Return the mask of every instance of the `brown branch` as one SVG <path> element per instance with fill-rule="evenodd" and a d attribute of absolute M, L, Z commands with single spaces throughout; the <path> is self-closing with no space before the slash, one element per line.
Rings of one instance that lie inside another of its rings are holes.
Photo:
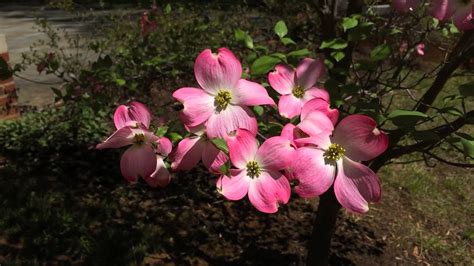
<path fill-rule="evenodd" d="M 474 164 L 470 164 L 462 163 L 452 162 L 442 158 L 428 151 L 426 152 L 424 152 L 433 158 L 443 163 L 454 166 L 458 167 L 473 168 L 474 168 Z"/>

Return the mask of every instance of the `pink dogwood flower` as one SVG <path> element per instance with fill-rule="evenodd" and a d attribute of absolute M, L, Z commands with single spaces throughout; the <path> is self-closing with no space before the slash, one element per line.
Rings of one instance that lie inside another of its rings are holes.
<path fill-rule="evenodd" d="M 213 53 L 209 48 L 200 53 L 196 60 L 194 67 L 195 76 L 200 88 L 194 88 L 187 87 L 179 89 L 173 93 L 173 97 L 183 104 L 184 108 L 180 114 L 181 119 L 187 127 L 195 127 L 201 124 L 205 124 L 207 135 L 211 138 L 219 137 L 224 138 L 229 132 L 234 131 L 238 128 L 244 128 L 256 133 L 257 129 L 257 122 L 253 113 L 247 106 L 264 105 L 275 105 L 274 101 L 269 96 L 265 88 L 259 84 L 241 78 L 242 68 L 239 61 L 231 51 L 225 48 L 219 48 L 217 54 Z"/>
<path fill-rule="evenodd" d="M 372 170 L 360 162 L 370 160 L 382 154 L 388 148 L 388 137 L 376 127 L 376 122 L 370 117 L 363 115 L 350 115 L 339 122 L 334 131 L 330 130 L 333 126 L 332 122 L 322 113 L 318 111 L 314 111 L 297 126 L 309 136 L 300 140 L 309 145 L 303 146 L 298 149 L 292 168 L 299 183 L 295 190 L 301 197 L 312 197 L 320 195 L 326 191 L 334 184 L 335 194 L 340 204 L 349 211 L 357 213 L 365 213 L 368 209 L 368 202 L 379 202 L 381 195 L 381 190 L 379 178 Z"/>
<path fill-rule="evenodd" d="M 230 169 L 230 176 L 223 175 L 218 179 L 217 186 L 219 192 L 230 200 L 239 200 L 247 195 L 252 205 L 260 211 L 267 213 L 273 213 L 277 212 L 279 203 L 287 204 L 291 192 L 290 185 L 287 179 L 280 171 L 286 168 L 289 164 L 293 148 L 290 144 L 289 140 L 278 136 L 267 139 L 259 148 L 254 133 L 244 129 L 237 129 L 235 135 L 228 136 L 226 139 L 229 149 L 230 160 L 236 169 Z"/>
<path fill-rule="evenodd" d="M 164 157 L 168 156 L 172 149 L 172 144 L 170 140 L 165 137 L 161 137 L 156 143 L 156 162 L 157 160 L 155 171 L 149 176 L 143 177 L 149 186 L 154 187 L 161 186 L 159 187 L 164 187 L 169 184 L 171 179 L 171 175 L 164 162 Z"/>
<path fill-rule="evenodd" d="M 431 12 L 433 16 L 440 20 L 445 21 L 453 18 L 454 23 L 458 29 L 467 31 L 468 30 L 474 29 L 473 19 L 474 9 L 474 0 L 432 0 L 432 8 Z"/>
<path fill-rule="evenodd" d="M 117 130 L 124 127 L 129 126 L 135 126 L 137 122 L 141 125 L 139 126 L 148 129 L 151 122 L 151 115 L 147 107 L 143 104 L 139 102 L 134 101 L 130 103 L 130 106 L 120 105 L 116 110 L 114 114 L 114 124 Z"/>
<path fill-rule="evenodd" d="M 289 66 L 279 64 L 275 67 L 275 71 L 268 73 L 268 79 L 270 84 L 281 96 L 278 105 L 279 112 L 282 116 L 290 119 L 300 114 L 303 106 L 306 102 L 314 98 L 321 98 L 329 101 L 329 95 L 325 90 L 315 87 L 316 83 L 325 72 L 324 60 L 320 59 L 315 60 L 310 58 L 304 58 L 299 64 L 295 70 Z"/>
<path fill-rule="evenodd" d="M 175 150 L 171 153 L 170 158 L 172 162 L 171 167 L 174 170 L 188 171 L 195 167 L 201 160 L 205 167 L 209 169 L 213 173 L 220 173 L 220 167 L 227 162 L 227 157 L 224 152 L 215 147 L 211 140 L 210 141 L 202 127 L 199 130 L 193 129 L 189 130 L 194 134 L 192 136 L 185 138 L 179 142 Z"/>
<path fill-rule="evenodd" d="M 417 6 L 419 1 L 417 0 L 392 0 L 392 4 L 395 9 L 400 12 L 406 12 L 413 11 Z"/>
<path fill-rule="evenodd" d="M 416 51 L 418 55 L 423 56 L 425 53 L 425 45 L 424 43 L 420 43 L 416 45 Z"/>

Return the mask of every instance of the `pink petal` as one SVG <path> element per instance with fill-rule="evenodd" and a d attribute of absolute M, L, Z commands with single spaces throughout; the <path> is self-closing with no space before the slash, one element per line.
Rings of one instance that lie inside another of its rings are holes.
<path fill-rule="evenodd" d="M 203 150 L 202 156 L 202 160 L 205 167 L 209 169 L 210 172 L 218 174 L 222 174 L 220 170 L 220 167 L 226 163 L 228 159 L 225 153 L 222 151 L 218 149 L 209 141 L 206 143 L 206 147 Z"/>
<path fill-rule="evenodd" d="M 347 157 L 357 161 L 368 161 L 380 155 L 387 149 L 389 141 L 388 136 L 377 128 L 376 122 L 370 117 L 363 115 L 350 115 L 343 119 L 337 126 L 331 141 L 340 145 L 346 150 L 345 154 Z"/>
<path fill-rule="evenodd" d="M 268 79 L 269 83 L 272 87 L 274 89 L 280 94 L 283 95 L 287 94 L 291 94 L 293 89 L 295 86 L 294 80 L 295 78 L 295 72 L 291 67 L 284 65 L 280 65 L 275 66 L 275 71 L 269 73 L 268 75 Z"/>
<path fill-rule="evenodd" d="M 291 141 L 293 141 L 295 139 L 294 135 L 294 131 L 296 127 L 296 126 L 290 123 L 287 123 L 283 128 L 281 132 L 281 137 L 283 137 Z"/>
<path fill-rule="evenodd" d="M 136 182 L 139 176 L 144 177 L 148 177 L 155 171 L 157 162 L 155 154 L 153 148 L 149 145 L 135 146 L 135 145 L 128 148 L 122 156 L 120 164 L 122 174 L 128 181 L 132 183 Z"/>
<path fill-rule="evenodd" d="M 230 135 L 226 137 L 226 141 L 229 149 L 229 154 L 232 164 L 236 167 L 240 169 L 244 169 L 249 161 L 254 160 L 257 152 L 258 146 L 255 134 L 247 130 L 238 128 L 236 131 L 235 135 Z"/>
<path fill-rule="evenodd" d="M 158 137 L 149 131 L 144 129 L 138 128 L 136 129 L 132 128 L 132 131 L 134 135 L 141 134 L 145 136 L 145 142 L 149 144 L 159 141 L 159 137 Z"/>
<path fill-rule="evenodd" d="M 238 81 L 241 77 L 242 69 L 240 62 L 231 51 L 225 48 L 219 48 L 217 54 L 212 53 L 211 49 L 207 49 L 200 53 L 195 62 L 194 69 L 196 79 L 201 87 L 210 94 L 214 94 L 221 89 L 231 89 L 236 87 Z"/>
<path fill-rule="evenodd" d="M 425 49 L 425 45 L 424 43 L 420 43 L 416 45 L 416 50 L 418 55 L 423 56 L 425 54 L 424 49 Z"/>
<path fill-rule="evenodd" d="M 299 180 L 299 184 L 296 186 L 295 190 L 301 197 L 308 198 L 314 197 L 320 195 L 329 189 L 333 183 L 336 169 L 334 165 L 326 163 L 323 156 L 324 152 L 323 150 L 310 147 L 302 147 L 297 150 L 296 155 L 291 168 L 295 178 Z"/>
<path fill-rule="evenodd" d="M 296 69 L 296 83 L 306 89 L 313 87 L 320 78 L 325 72 L 324 60 L 320 59 L 315 60 L 310 58 L 304 58 L 300 63 Z"/>
<path fill-rule="evenodd" d="M 126 126 L 127 122 L 132 121 L 132 120 L 129 115 L 128 107 L 124 105 L 120 105 L 115 111 L 114 116 L 114 124 L 117 130 L 122 128 Z"/>
<path fill-rule="evenodd" d="M 202 152 L 205 147 L 205 142 L 202 138 L 198 137 L 192 137 L 190 138 L 186 138 L 180 141 L 178 145 L 174 151 L 170 155 L 170 159 L 172 162 L 171 169 L 176 170 L 189 171 L 197 165 L 201 159 L 202 155 Z"/>
<path fill-rule="evenodd" d="M 102 143 L 98 144 L 96 147 L 97 149 L 114 148 L 118 148 L 132 144 L 134 135 L 132 129 L 128 127 L 122 127 L 116 131 L 108 138 Z"/>
<path fill-rule="evenodd" d="M 182 88 L 177 90 L 173 93 L 173 97 L 182 103 L 184 107 L 180 114 L 180 117 L 184 124 L 189 127 L 194 127 L 206 122 L 211 115 L 214 111 L 214 99 L 211 95 L 207 94 L 204 90 L 195 88 Z"/>
<path fill-rule="evenodd" d="M 470 20 L 473 20 L 473 15 L 474 3 L 470 4 L 467 4 L 457 9 L 453 16 L 454 23 L 458 29 L 465 31 L 469 30 L 474 29 L 474 25 L 472 21 Z"/>
<path fill-rule="evenodd" d="M 230 177 L 223 175 L 219 178 L 216 185 L 219 192 L 223 195 L 230 200 L 239 200 L 243 198 L 247 194 L 251 180 L 246 174 L 246 170 L 242 170 L 230 169 L 231 176 Z"/>
<path fill-rule="evenodd" d="M 276 105 L 272 98 L 268 95 L 267 91 L 264 87 L 257 83 L 241 79 L 238 81 L 237 87 L 233 91 L 233 96 L 236 98 L 231 100 L 233 103 L 239 105 L 253 106 L 260 105 Z"/>
<path fill-rule="evenodd" d="M 454 13 L 459 6 L 459 5 L 456 0 L 432 0 L 432 5 L 431 14 L 435 17 L 440 20 L 447 20 L 452 17 Z"/>
<path fill-rule="evenodd" d="M 278 171 L 288 167 L 290 165 L 295 149 L 291 144 L 290 140 L 284 137 L 276 136 L 268 139 L 262 144 L 256 153 L 257 160 L 263 168 L 268 169 L 274 170 Z"/>
<path fill-rule="evenodd" d="M 171 176 L 168 170 L 165 165 L 162 157 L 160 156 L 156 156 L 157 158 L 157 163 L 155 171 L 148 177 L 145 180 L 149 186 L 154 187 L 161 186 L 159 187 L 164 187 L 168 185 L 171 179 Z"/>
<path fill-rule="evenodd" d="M 341 205 L 350 211 L 358 213 L 364 213 L 368 211 L 368 202 L 378 202 L 381 197 L 381 188 L 379 179 L 375 173 L 369 168 L 361 163 L 355 162 L 345 157 L 338 162 L 338 171 L 334 186 L 334 190 L 337 198 Z"/>
<path fill-rule="evenodd" d="M 304 103 L 304 99 L 300 99 L 291 94 L 287 94 L 289 95 L 282 95 L 278 103 L 278 109 L 281 116 L 285 117 L 290 119 L 300 114 L 301 113 L 301 109 Z"/>
<path fill-rule="evenodd" d="M 229 133 L 234 131 L 240 128 L 246 129 L 250 131 L 255 135 L 257 131 L 257 122 L 255 117 L 248 107 L 244 106 L 228 105 L 226 109 L 219 112 L 213 113 L 210 117 L 206 125 L 207 131 L 207 135 L 211 138 L 225 138 Z"/>
<path fill-rule="evenodd" d="M 267 172 L 262 172 L 260 176 L 257 178 L 252 179 L 248 191 L 248 196 L 250 201 L 252 205 L 260 211 L 266 213 L 274 213 L 278 211 L 278 203 L 286 204 L 289 199 L 291 191 L 290 185 L 286 177 L 282 174 L 276 171 L 269 171 Z"/>
<path fill-rule="evenodd" d="M 310 113 L 313 111 L 319 111 L 323 113 L 330 119 L 334 126 L 337 122 L 339 117 L 339 111 L 336 109 L 331 109 L 329 104 L 326 100 L 319 98 L 315 98 L 305 103 L 302 108 L 301 115 L 301 120 L 304 120 L 308 115 Z"/>
<path fill-rule="evenodd" d="M 400 12 L 404 12 L 413 11 L 416 6 L 417 8 L 418 0 L 392 0 L 393 7 L 398 11 Z"/>
<path fill-rule="evenodd" d="M 316 110 L 308 113 L 305 117 L 297 126 L 297 127 L 310 136 L 317 136 L 321 134 L 328 136 L 332 134 L 334 127 L 332 121 L 322 112 Z"/>
<path fill-rule="evenodd" d="M 320 98 L 328 102 L 330 101 L 329 96 L 329 94 L 325 89 L 314 87 L 311 88 L 306 90 L 305 93 L 305 98 L 306 100 L 310 100 L 316 98 Z"/>
<path fill-rule="evenodd" d="M 167 156 L 172 150 L 172 145 L 171 141 L 167 138 L 166 137 L 162 137 L 156 142 L 157 146 L 156 150 L 160 155 Z"/>
<path fill-rule="evenodd" d="M 139 102 L 134 101 L 130 103 L 129 111 L 129 115 L 132 120 L 137 121 L 141 123 L 146 127 L 144 128 L 149 128 L 151 120 L 151 115 L 147 107 L 143 104 Z"/>

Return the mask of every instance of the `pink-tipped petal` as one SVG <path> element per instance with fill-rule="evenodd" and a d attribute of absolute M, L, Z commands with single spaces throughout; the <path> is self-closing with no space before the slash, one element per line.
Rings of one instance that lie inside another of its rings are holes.
<path fill-rule="evenodd" d="M 324 60 L 318 59 L 304 58 L 296 68 L 296 83 L 306 89 L 312 88 L 325 72 Z"/>
<path fill-rule="evenodd" d="M 298 149 L 291 168 L 294 176 L 299 182 L 295 189 L 295 190 L 301 197 L 308 198 L 314 197 L 320 195 L 329 189 L 333 183 L 335 175 L 335 165 L 325 161 L 323 155 L 325 151 L 312 147 L 303 147 Z"/>
<path fill-rule="evenodd" d="M 236 99 L 232 99 L 232 103 L 239 105 L 253 106 L 260 105 L 276 105 L 272 98 L 268 95 L 267 91 L 264 87 L 257 83 L 241 79 L 238 82 L 237 87 L 233 89 L 233 95 Z"/>
<path fill-rule="evenodd" d="M 304 103 L 304 99 L 297 98 L 293 95 L 291 94 L 287 94 L 289 95 L 282 95 L 279 100 L 278 105 L 278 109 L 281 116 L 291 119 L 301 113 L 301 109 Z"/>
<path fill-rule="evenodd" d="M 342 160 L 338 161 L 338 165 L 337 176 L 334 185 L 334 190 L 339 203 L 345 208 L 352 212 L 359 213 L 364 213 L 368 211 L 368 202 L 378 202 L 381 197 L 381 188 L 379 179 L 375 173 L 369 168 L 361 163 L 355 162 L 345 157 Z"/>
<path fill-rule="evenodd" d="M 425 45 L 424 43 L 420 43 L 416 45 L 416 51 L 418 55 L 423 56 L 425 54 L 424 49 L 425 49 Z"/>
<path fill-rule="evenodd" d="M 189 127 L 195 127 L 207 121 L 214 111 L 214 99 L 211 95 L 207 94 L 204 90 L 196 88 L 180 88 L 173 93 L 173 97 L 182 103 L 184 107 L 180 114 L 180 117 L 184 124 Z"/>
<path fill-rule="evenodd" d="M 243 198 L 247 194 L 251 180 L 246 174 L 246 170 L 242 170 L 230 169 L 230 177 L 223 175 L 219 178 L 216 185 L 219 192 L 223 195 L 230 200 L 239 200 Z"/>
<path fill-rule="evenodd" d="M 167 138 L 166 137 L 162 137 L 156 142 L 157 146 L 156 150 L 160 155 L 167 156 L 172 150 L 172 145 L 171 141 Z"/>
<path fill-rule="evenodd" d="M 306 100 L 310 100 L 316 98 L 321 98 L 327 102 L 331 101 L 329 99 L 329 94 L 325 89 L 314 87 L 311 88 L 306 90 L 305 93 L 305 98 Z"/>
<path fill-rule="evenodd" d="M 176 170 L 189 171 L 197 165 L 201 159 L 202 155 L 202 152 L 205 147 L 205 142 L 202 138 L 198 137 L 193 137 L 191 138 L 186 138 L 180 141 L 178 145 L 174 151 L 170 155 L 170 159 L 172 162 L 171 169 Z"/>
<path fill-rule="evenodd" d="M 220 167 L 226 163 L 228 159 L 225 153 L 222 151 L 216 148 L 212 143 L 208 141 L 206 144 L 206 146 L 203 150 L 202 157 L 202 161 L 205 167 L 211 172 L 217 174 L 222 174 L 220 170 Z"/>
<path fill-rule="evenodd" d="M 332 122 L 334 126 L 337 122 L 339 117 L 339 111 L 336 109 L 331 109 L 329 104 L 326 100 L 319 98 L 315 98 L 305 103 L 302 108 L 301 115 L 301 120 L 304 120 L 308 115 L 310 113 L 313 111 L 318 111 L 323 112 Z"/>
<path fill-rule="evenodd" d="M 474 7 L 474 3 L 470 4 L 467 4 L 457 9 L 453 16 L 453 19 L 454 23 L 458 29 L 465 31 L 469 30 L 474 29 L 473 19 Z"/>
<path fill-rule="evenodd" d="M 248 196 L 251 203 L 255 208 L 262 212 L 267 213 L 274 213 L 278 211 L 279 202 L 280 203 L 286 204 L 289 199 L 291 191 L 290 185 L 287 179 L 284 175 L 279 172 L 275 171 L 269 171 L 267 172 L 263 172 L 259 177 L 252 180 L 249 187 L 248 192 Z"/>
<path fill-rule="evenodd" d="M 283 128 L 280 135 L 285 138 L 293 142 L 295 138 L 294 129 L 295 131 L 296 126 L 290 123 L 287 123 Z"/>
<path fill-rule="evenodd" d="M 126 126 L 127 122 L 133 121 L 132 120 L 129 115 L 129 111 L 127 106 L 123 105 L 121 105 L 115 110 L 114 117 L 114 124 L 117 130 L 122 128 Z"/>
<path fill-rule="evenodd" d="M 142 125 L 146 127 L 144 128 L 149 128 L 151 121 L 151 116 L 150 112 L 147 107 L 143 104 L 139 102 L 134 101 L 130 103 L 129 111 L 129 115 L 132 120 L 142 123 Z"/>
<path fill-rule="evenodd" d="M 133 143 L 133 138 L 134 134 L 132 129 L 128 127 L 122 127 L 116 131 L 108 138 L 102 143 L 98 144 L 96 147 L 97 149 L 114 148 L 118 148 L 129 145 Z"/>
<path fill-rule="evenodd" d="M 438 19 L 443 21 L 448 19 L 451 18 L 459 6 L 459 5 L 456 0 L 432 0 L 431 3 L 432 8 L 431 10 L 431 14 Z"/>
<path fill-rule="evenodd" d="M 295 71 L 291 67 L 284 65 L 279 65 L 275 66 L 275 71 L 268 73 L 268 81 L 272 88 L 282 95 L 291 94 L 293 89 L 295 86 Z"/>
<path fill-rule="evenodd" d="M 295 149 L 291 144 L 292 144 L 290 140 L 286 138 L 278 136 L 276 136 L 268 139 L 262 144 L 256 153 L 256 157 L 261 166 L 266 169 L 270 169 L 278 171 L 288 167 L 292 161 Z"/>
<path fill-rule="evenodd" d="M 296 126 L 308 135 L 317 137 L 322 134 L 328 136 L 332 134 L 334 127 L 332 121 L 322 112 L 315 110 L 307 114 L 306 117 Z"/>
<path fill-rule="evenodd" d="M 150 145 L 134 146 L 129 147 L 121 157 L 120 166 L 122 174 L 130 183 L 135 183 L 140 176 L 145 178 L 148 177 L 155 171 L 157 162 L 155 154 L 153 149 Z"/>
<path fill-rule="evenodd" d="M 157 156 L 157 163 L 155 171 L 148 177 L 145 180 L 149 186 L 154 187 L 159 187 L 157 186 L 163 187 L 167 186 L 170 182 L 171 178 L 171 176 L 168 170 L 165 165 L 162 157 L 161 156 Z"/>
<path fill-rule="evenodd" d="M 244 169 L 249 161 L 254 160 L 257 152 L 258 146 L 255 134 L 247 130 L 238 128 L 234 135 L 230 135 L 226 137 L 226 141 L 229 149 L 229 154 L 231 162 L 236 167 L 240 169 Z"/>
<path fill-rule="evenodd" d="M 217 54 L 212 53 L 211 49 L 207 49 L 200 53 L 196 59 L 194 69 L 196 79 L 201 87 L 210 94 L 214 94 L 221 89 L 226 89 L 228 90 L 236 87 L 237 83 L 241 76 L 242 72 L 242 68 L 239 61 L 231 51 L 225 48 L 219 48 Z"/>
<path fill-rule="evenodd" d="M 357 114 L 348 116 L 339 123 L 336 128 L 331 142 L 341 145 L 345 150 L 345 155 L 352 160 L 361 161 L 368 161 L 380 155 L 387 149 L 389 141 L 388 136 L 377 128 L 376 122 L 371 118 L 365 115 L 359 115 Z"/>
<path fill-rule="evenodd" d="M 207 131 L 207 135 L 211 138 L 225 138 L 229 133 L 234 131 L 239 128 L 243 128 L 249 130 L 255 135 L 257 131 L 257 122 L 255 117 L 251 110 L 248 107 L 244 106 L 229 105 L 226 109 L 219 112 L 213 113 L 210 117 L 206 125 Z"/>

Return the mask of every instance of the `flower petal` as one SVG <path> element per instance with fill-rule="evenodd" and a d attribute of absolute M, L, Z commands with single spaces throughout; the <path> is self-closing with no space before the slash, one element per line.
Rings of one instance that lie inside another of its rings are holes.
<path fill-rule="evenodd" d="M 320 78 L 325 72 L 324 60 L 320 59 L 304 58 L 296 68 L 296 83 L 306 89 L 313 87 Z"/>
<path fill-rule="evenodd" d="M 158 187 L 156 186 L 164 187 L 168 185 L 171 179 L 171 176 L 168 170 L 165 165 L 162 157 L 160 156 L 156 156 L 157 162 L 156 168 L 154 172 L 148 177 L 144 178 L 148 185 L 152 187 Z"/>
<path fill-rule="evenodd" d="M 357 161 L 368 161 L 380 155 L 387 149 L 389 141 L 388 136 L 377 128 L 376 122 L 371 118 L 365 115 L 356 115 L 358 114 L 348 116 L 339 123 L 336 128 L 331 142 L 341 145 L 346 150 L 345 154 L 347 157 Z"/>
<path fill-rule="evenodd" d="M 301 120 L 304 120 L 310 112 L 315 111 L 320 111 L 324 113 L 330 119 L 334 126 L 337 122 L 339 117 L 339 111 L 336 109 L 331 109 L 329 104 L 326 100 L 319 98 L 315 98 L 305 103 L 302 108 L 301 115 Z"/>
<path fill-rule="evenodd" d="M 300 99 L 291 94 L 287 94 L 289 95 L 282 95 L 279 100 L 278 105 L 278 109 L 281 116 L 285 117 L 290 119 L 300 114 L 301 113 L 301 109 L 304 103 L 304 99 Z"/>
<path fill-rule="evenodd" d="M 151 145 L 134 146 L 135 145 L 128 148 L 122 156 L 120 164 L 122 174 L 129 182 L 134 183 L 136 182 L 138 177 L 140 176 L 145 178 L 148 177 L 155 171 L 157 162 L 156 158 L 155 153 Z"/>
<path fill-rule="evenodd" d="M 134 134 L 132 129 L 128 127 L 122 127 L 116 131 L 108 138 L 102 143 L 98 144 L 96 147 L 97 149 L 114 148 L 118 148 L 129 145 L 133 143 L 133 138 Z"/>
<path fill-rule="evenodd" d="M 317 110 L 313 110 L 307 114 L 303 120 L 296 126 L 310 136 L 326 135 L 328 136 L 332 134 L 334 127 L 332 121 L 322 112 Z"/>
<path fill-rule="evenodd" d="M 288 167 L 290 165 L 295 149 L 291 144 L 290 140 L 286 138 L 278 136 L 276 136 L 268 139 L 261 145 L 256 153 L 256 158 L 263 168 L 278 171 Z"/>
<path fill-rule="evenodd" d="M 120 105 L 115 111 L 114 116 L 114 124 L 117 130 L 122 128 L 126 126 L 127 122 L 132 121 L 132 120 L 129 115 L 128 107 L 124 105 Z"/>
<path fill-rule="evenodd" d="M 254 160 L 257 152 L 258 146 L 255 134 L 247 130 L 238 128 L 236 131 L 235 135 L 230 135 L 225 138 L 229 149 L 229 154 L 232 164 L 236 167 L 240 169 L 244 169 L 249 161 Z"/>
<path fill-rule="evenodd" d="M 189 171 L 197 165 L 201 159 L 202 155 L 202 152 L 205 147 L 205 142 L 202 138 L 198 137 L 191 137 L 189 138 L 185 138 L 179 142 L 176 148 L 170 155 L 170 159 L 172 162 L 171 169 L 176 170 Z"/>
<path fill-rule="evenodd" d="M 202 160 L 205 167 L 209 169 L 210 172 L 218 174 L 222 174 L 220 170 L 220 167 L 226 163 L 228 159 L 225 153 L 222 151 L 218 149 L 209 141 L 206 143 L 206 147 L 203 150 L 202 156 Z"/>
<path fill-rule="evenodd" d="M 234 131 L 239 128 L 243 128 L 249 130 L 255 135 L 257 131 L 257 122 L 255 117 L 248 107 L 244 106 L 229 105 L 225 110 L 221 110 L 220 112 L 216 112 L 211 115 L 206 125 L 207 131 L 207 135 L 211 138 L 225 138 L 229 133 Z"/>
<path fill-rule="evenodd" d="M 323 156 L 324 152 L 323 150 L 310 147 L 302 147 L 297 150 L 291 169 L 294 177 L 299 180 L 299 184 L 295 188 L 295 190 L 301 197 L 308 198 L 314 197 L 320 195 L 329 189 L 333 183 L 335 175 L 335 165 L 326 163 Z"/>
<path fill-rule="evenodd" d="M 269 83 L 273 89 L 277 91 L 280 95 L 291 94 L 292 90 L 295 86 L 294 80 L 295 78 L 295 71 L 291 67 L 284 65 L 279 64 L 275 67 L 275 71 L 269 73 L 268 75 L 268 79 Z"/>
<path fill-rule="evenodd" d="M 312 87 L 312 88 L 306 90 L 305 93 L 305 100 L 308 100 L 306 101 L 316 98 L 321 98 L 327 102 L 331 101 L 329 99 L 329 93 L 324 89 L 316 87 Z"/>
<path fill-rule="evenodd" d="M 456 11 L 453 15 L 453 19 L 454 23 L 458 29 L 465 31 L 469 30 L 474 29 L 474 25 L 472 21 L 474 19 L 473 15 L 474 11 L 474 3 L 472 4 L 467 4 L 463 6 L 456 10 Z"/>
<path fill-rule="evenodd" d="M 216 185 L 219 192 L 220 193 L 230 200 L 239 200 L 243 198 L 247 194 L 251 180 L 246 174 L 246 170 L 242 170 L 230 169 L 231 176 L 230 177 L 223 175 L 219 178 Z"/>
<path fill-rule="evenodd" d="M 232 99 L 232 103 L 239 105 L 253 106 L 260 105 L 276 105 L 272 98 L 268 95 L 267 91 L 264 87 L 257 83 L 241 79 L 238 81 L 237 87 L 233 89 L 233 96 L 236 99 Z"/>
<path fill-rule="evenodd" d="M 341 205 L 350 211 L 358 213 L 364 213 L 368 211 L 368 202 L 378 202 L 381 197 L 381 188 L 379 179 L 375 173 L 369 168 L 361 163 L 355 162 L 345 157 L 338 162 L 338 171 L 334 186 L 336 197 Z"/>
<path fill-rule="evenodd" d="M 295 140 L 294 131 L 296 127 L 296 126 L 290 123 L 287 123 L 283 128 L 280 135 L 285 138 L 291 141 Z"/>
<path fill-rule="evenodd" d="M 128 109 L 130 118 L 135 121 L 142 123 L 142 125 L 146 127 L 144 128 L 149 128 L 151 121 L 151 115 L 147 107 L 143 104 L 139 102 L 135 101 L 134 101 L 130 103 L 130 107 Z"/>
<path fill-rule="evenodd" d="M 452 17 L 455 12 L 458 7 L 459 9 L 459 5 L 456 1 L 450 0 L 432 0 L 431 2 L 432 7 L 431 12 L 432 16 L 433 16 L 440 20 L 447 20 Z"/>
<path fill-rule="evenodd" d="M 415 7 L 416 9 L 419 0 L 392 0 L 392 4 L 395 9 L 400 12 L 406 12 L 414 10 Z"/>
<path fill-rule="evenodd" d="M 278 211 L 278 203 L 286 204 L 289 199 L 291 191 L 290 185 L 287 179 L 284 175 L 279 172 L 275 171 L 270 171 L 266 172 L 262 172 L 260 176 L 252 180 L 251 181 L 248 191 L 248 196 L 250 201 L 252 205 L 260 211 L 266 213 L 274 213 Z"/>
<path fill-rule="evenodd" d="M 172 145 L 171 141 L 167 138 L 166 137 L 162 137 L 156 142 L 157 146 L 156 150 L 160 155 L 167 156 L 172 150 Z"/>
<path fill-rule="evenodd" d="M 214 95 L 221 89 L 226 89 L 228 90 L 236 87 L 237 83 L 241 76 L 242 72 L 242 68 L 239 61 L 231 51 L 225 48 L 219 48 L 217 54 L 212 53 L 211 49 L 207 49 L 200 53 L 196 59 L 194 69 L 196 79 L 201 87 L 207 92 Z"/>
<path fill-rule="evenodd" d="M 173 93 L 173 97 L 182 103 L 184 107 L 180 114 L 180 117 L 184 124 L 189 127 L 195 127 L 203 123 L 208 120 L 208 119 L 214 111 L 214 99 L 211 95 L 207 94 L 204 90 L 196 88 L 180 88 Z"/>

